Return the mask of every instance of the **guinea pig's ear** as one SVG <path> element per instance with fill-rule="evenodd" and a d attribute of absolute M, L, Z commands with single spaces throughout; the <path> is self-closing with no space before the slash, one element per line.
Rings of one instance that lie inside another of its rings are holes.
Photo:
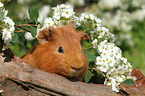
<path fill-rule="evenodd" d="M 79 31 L 79 34 L 81 43 L 85 40 L 89 40 L 90 38 L 88 34 L 81 31 Z"/>
<path fill-rule="evenodd" d="M 43 44 L 47 42 L 52 40 L 53 39 L 54 29 L 53 27 L 49 27 L 49 28 L 43 30 L 38 33 L 38 40 L 40 44 Z"/>

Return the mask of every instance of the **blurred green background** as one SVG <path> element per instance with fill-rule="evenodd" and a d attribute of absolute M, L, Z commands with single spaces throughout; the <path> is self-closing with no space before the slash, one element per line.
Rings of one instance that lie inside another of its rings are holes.
<path fill-rule="evenodd" d="M 101 19 L 102 21 L 103 26 L 107 27 L 110 31 L 111 33 L 115 34 L 116 39 L 115 44 L 121 48 L 123 52 L 123 56 L 126 57 L 133 67 L 133 69 L 138 68 L 145 74 L 145 44 L 144 46 L 145 40 L 145 1 L 143 0 L 12 0 L 9 2 L 4 2 L 5 6 L 5 8 L 9 11 L 8 16 L 12 18 L 16 24 L 24 23 L 28 23 L 29 22 L 28 9 L 29 7 L 34 6 L 39 9 L 39 13 L 45 16 L 51 16 L 52 14 L 51 7 L 55 7 L 58 4 L 65 3 L 69 3 L 73 5 L 76 13 L 78 15 L 82 13 L 83 12 L 87 12 L 95 15 Z M 28 42 L 27 46 L 23 46 L 21 43 L 15 44 L 10 47 L 13 52 L 19 57 L 20 57 L 26 54 L 29 50 L 29 49 L 33 47 L 35 42 L 38 42 L 35 40 L 31 40 L 33 41 L 26 41 Z"/>

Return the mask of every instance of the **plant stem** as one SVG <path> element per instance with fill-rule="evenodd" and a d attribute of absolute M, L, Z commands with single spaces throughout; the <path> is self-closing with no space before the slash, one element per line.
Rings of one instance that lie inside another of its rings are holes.
<path fill-rule="evenodd" d="M 92 46 L 91 47 L 87 47 L 84 49 L 89 49 L 94 48 Z"/>
<path fill-rule="evenodd" d="M 19 25 L 15 25 L 16 27 L 21 26 L 37 26 L 39 25 L 29 24 L 21 24 Z"/>
<path fill-rule="evenodd" d="M 15 25 L 15 26 L 20 28 L 21 29 L 26 30 L 24 31 L 29 31 L 30 33 L 30 30 L 23 27 L 22 28 L 23 24 L 22 26 L 20 25 Z M 15 32 L 16 32 L 16 31 L 15 30 Z"/>

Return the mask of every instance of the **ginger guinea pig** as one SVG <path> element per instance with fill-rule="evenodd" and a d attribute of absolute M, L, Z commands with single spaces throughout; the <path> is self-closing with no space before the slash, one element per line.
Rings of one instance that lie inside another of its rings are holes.
<path fill-rule="evenodd" d="M 30 52 L 25 55 L 22 59 L 23 59 L 29 64 L 36 68 L 41 69 L 47 72 L 52 73 L 58 74 L 73 80 L 80 80 L 80 82 L 85 75 L 86 75 L 88 68 L 88 62 L 81 45 L 81 42 L 84 40 L 89 39 L 89 36 L 85 33 L 81 31 L 76 31 L 74 27 L 72 25 L 68 24 L 68 25 L 56 28 L 52 27 L 48 28 L 50 29 L 45 29 L 39 32 L 38 37 L 39 44 L 36 47 L 32 48 Z"/>

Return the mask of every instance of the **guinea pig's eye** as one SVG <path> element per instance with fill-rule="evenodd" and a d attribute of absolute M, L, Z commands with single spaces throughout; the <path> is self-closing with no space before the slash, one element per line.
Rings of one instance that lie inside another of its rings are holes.
<path fill-rule="evenodd" d="M 60 53 L 64 53 L 63 50 L 63 48 L 61 47 L 59 47 L 58 52 Z"/>

